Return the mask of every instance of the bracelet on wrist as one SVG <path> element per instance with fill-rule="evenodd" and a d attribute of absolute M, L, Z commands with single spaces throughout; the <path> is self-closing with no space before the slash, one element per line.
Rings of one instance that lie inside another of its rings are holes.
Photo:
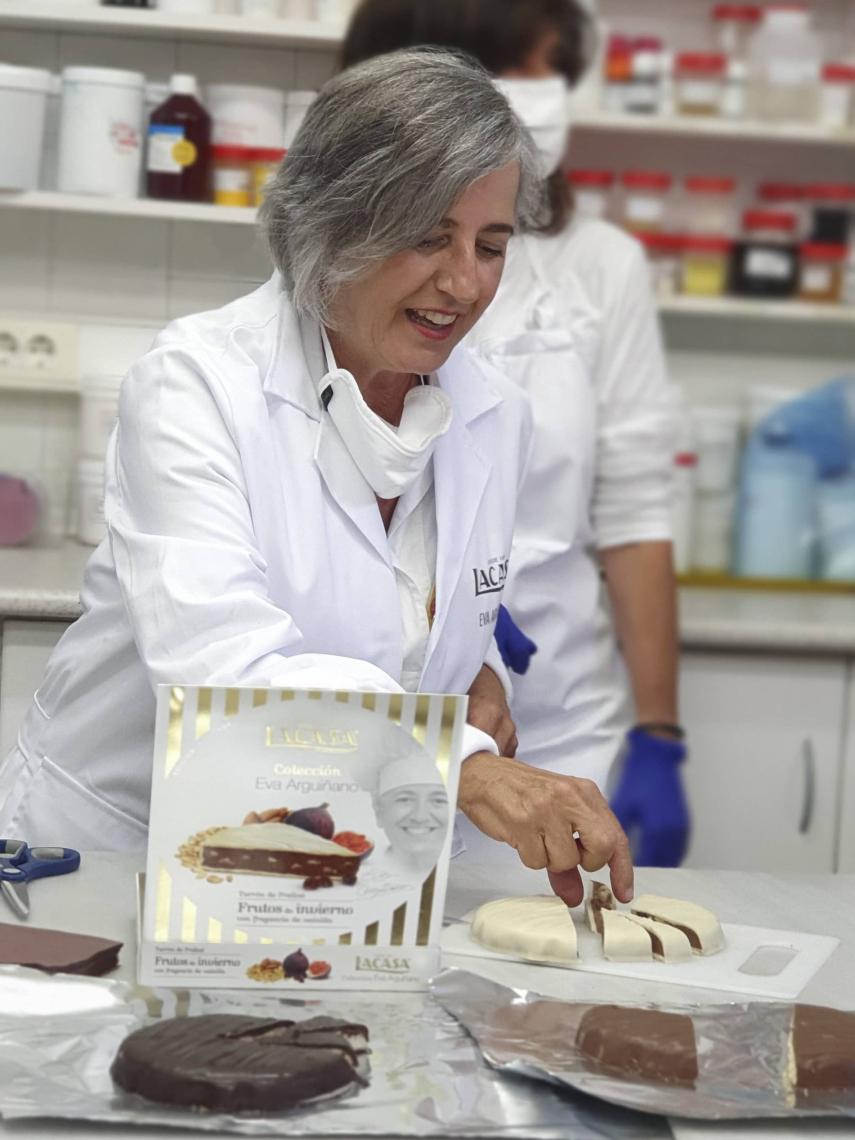
<path fill-rule="evenodd" d="M 686 736 L 686 731 L 682 726 L 665 722 L 648 722 L 635 724 L 635 729 L 644 732 L 656 735 L 668 736 L 676 740 L 681 741 L 685 740 Z"/>

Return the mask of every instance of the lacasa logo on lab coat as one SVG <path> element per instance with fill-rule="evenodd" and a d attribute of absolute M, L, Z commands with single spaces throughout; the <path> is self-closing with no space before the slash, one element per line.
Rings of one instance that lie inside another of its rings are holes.
<path fill-rule="evenodd" d="M 486 568 L 474 568 L 473 572 L 475 584 L 475 596 L 502 592 L 508 574 L 509 558 L 505 558 L 492 560 Z"/>

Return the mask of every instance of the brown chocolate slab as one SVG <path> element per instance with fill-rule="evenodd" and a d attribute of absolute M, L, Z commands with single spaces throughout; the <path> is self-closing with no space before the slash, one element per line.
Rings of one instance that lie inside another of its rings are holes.
<path fill-rule="evenodd" d="M 318 1099 L 342 1094 L 368 1082 L 359 1072 L 360 1061 L 367 1053 L 367 1027 L 320 1015 L 301 1022 L 258 1018 L 234 1014 L 213 1014 L 164 1020 L 132 1033 L 121 1045 L 111 1068 L 112 1079 L 122 1088 L 157 1102 L 223 1112 L 261 1112 L 287 1109 Z"/>
<path fill-rule="evenodd" d="M 116 968 L 122 943 L 98 937 L 24 925 L 0 924 L 0 965 L 17 965 L 38 969 L 51 974 L 58 972 L 90 976 L 101 976 Z"/>
<path fill-rule="evenodd" d="M 795 1082 L 799 1103 L 809 1105 L 811 1100 L 833 1091 L 855 1089 L 855 1012 L 845 1012 L 830 1008 L 796 1004 L 794 1008 L 792 1045 L 795 1064 Z"/>
<path fill-rule="evenodd" d="M 694 1086 L 698 1073 L 698 1057 L 692 1020 L 688 1016 L 641 1008 L 602 1005 L 588 1009 L 580 1022 L 576 1037 L 576 1045 L 580 1052 L 599 1068 L 627 1079 Z"/>

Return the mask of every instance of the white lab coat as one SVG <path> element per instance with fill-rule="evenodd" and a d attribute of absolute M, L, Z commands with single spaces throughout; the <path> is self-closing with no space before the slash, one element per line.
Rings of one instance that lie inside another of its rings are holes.
<path fill-rule="evenodd" d="M 670 539 L 670 484 L 672 464 L 672 406 L 647 265 L 638 243 L 609 224 L 580 221 L 560 236 L 530 236 L 513 243 L 497 299 L 470 335 L 469 344 L 528 393 L 535 422 L 533 456 L 522 490 L 505 602 L 517 623 L 540 646 L 525 677 L 514 677 L 513 712 L 518 728 L 520 757 L 537 766 L 594 780 L 603 788 L 626 729 L 626 687 L 611 626 L 603 601 L 597 550 L 627 543 Z"/>
<path fill-rule="evenodd" d="M 402 635 L 395 573 L 376 500 L 323 410 L 318 394 L 324 368 L 318 327 L 299 320 L 275 280 L 218 311 L 173 322 L 127 376 L 122 388 L 119 419 L 107 456 L 105 511 L 109 534 L 88 563 L 81 597 L 85 611 L 57 646 L 0 780 L 9 792 L 0 814 L 0 833 L 90 849 L 129 849 L 145 845 L 157 683 L 397 690 L 402 668 Z M 501 592 L 482 593 L 484 581 L 502 578 L 511 543 L 517 494 L 530 443 L 530 414 L 520 392 L 464 349 L 457 349 L 436 378 L 453 402 L 453 425 L 437 444 L 433 459 L 438 537 L 436 611 L 420 682 L 422 691 L 466 693 L 485 660 L 495 661 L 493 630 Z M 486 746 L 489 738 L 471 728 L 467 752 Z"/>

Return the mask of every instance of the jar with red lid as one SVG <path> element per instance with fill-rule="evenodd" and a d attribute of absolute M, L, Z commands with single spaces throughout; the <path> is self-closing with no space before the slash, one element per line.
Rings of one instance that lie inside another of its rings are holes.
<path fill-rule="evenodd" d="M 815 183 L 807 186 L 805 191 L 811 212 L 811 223 L 808 241 L 826 244 L 846 244 L 849 239 L 851 221 L 855 210 L 855 184 L 837 183 Z"/>
<path fill-rule="evenodd" d="M 773 210 L 750 210 L 743 215 L 743 237 L 734 245 L 731 281 L 732 292 L 740 296 L 772 299 L 794 297 L 798 287 L 798 255 L 796 242 L 797 218 L 793 213 Z"/>
<path fill-rule="evenodd" d="M 624 36 L 612 36 L 609 40 L 604 63 L 605 92 L 604 105 L 605 110 L 616 113 L 622 113 L 625 109 L 625 96 L 631 82 L 633 59 L 632 41 Z"/>
<path fill-rule="evenodd" d="M 568 172 L 567 178 L 574 191 L 575 215 L 582 218 L 601 220 L 608 217 L 612 191 L 615 181 L 615 174 L 610 171 L 594 169 L 576 169 Z"/>
<path fill-rule="evenodd" d="M 756 195 L 761 208 L 795 214 L 797 221 L 797 237 L 804 237 L 808 234 L 809 210 L 805 186 L 796 183 L 781 181 L 765 181 L 756 186 Z"/>
<path fill-rule="evenodd" d="M 684 53 L 676 55 L 674 66 L 676 101 L 677 113 L 686 115 L 714 116 L 719 115 L 726 74 L 726 57 L 719 53 Z"/>
<path fill-rule="evenodd" d="M 815 243 L 803 243 L 800 248 L 799 298 L 803 300 L 814 302 L 837 303 L 842 300 L 848 251 L 847 246 Z"/>
<path fill-rule="evenodd" d="M 844 130 L 855 122 L 855 64 L 829 62 L 824 65 L 822 73 L 822 82 L 820 92 L 820 107 L 819 120 L 821 125 L 831 130 Z"/>
<path fill-rule="evenodd" d="M 252 206 L 252 148 L 224 145 L 215 145 L 211 149 L 214 201 L 215 205 L 247 207 Z"/>
<path fill-rule="evenodd" d="M 268 184 L 277 172 L 286 152 L 283 148 L 255 148 L 250 151 L 249 159 L 250 169 L 252 204 L 257 207 L 261 206 L 264 200 L 266 188 Z"/>
<path fill-rule="evenodd" d="M 648 259 L 654 291 L 659 298 L 672 298 L 680 289 L 681 261 L 684 238 L 680 235 L 671 233 L 643 232 L 636 235 L 637 239 L 642 243 Z"/>
<path fill-rule="evenodd" d="M 622 177 L 623 199 L 621 213 L 621 223 L 632 232 L 655 232 L 666 228 L 666 220 L 673 180 L 670 174 L 657 171 L 628 171 Z"/>
<path fill-rule="evenodd" d="M 631 44 L 631 69 L 629 81 L 624 91 L 623 108 L 628 113 L 655 114 L 659 109 L 662 66 L 663 41 L 657 37 L 648 36 L 635 38 Z"/>
<path fill-rule="evenodd" d="M 684 180 L 682 201 L 683 229 L 689 233 L 716 234 L 733 237 L 736 220 L 735 210 L 737 184 L 734 178 L 720 176 L 691 176 Z"/>
<path fill-rule="evenodd" d="M 745 58 L 748 40 L 756 29 L 761 19 L 761 10 L 760 5 L 719 3 L 714 6 L 712 13 L 717 50 L 728 58 L 741 60 Z"/>
<path fill-rule="evenodd" d="M 686 296 L 719 297 L 727 292 L 729 276 L 730 259 L 733 247 L 732 238 L 722 234 L 693 234 L 685 236 L 682 242 L 682 291 Z"/>

